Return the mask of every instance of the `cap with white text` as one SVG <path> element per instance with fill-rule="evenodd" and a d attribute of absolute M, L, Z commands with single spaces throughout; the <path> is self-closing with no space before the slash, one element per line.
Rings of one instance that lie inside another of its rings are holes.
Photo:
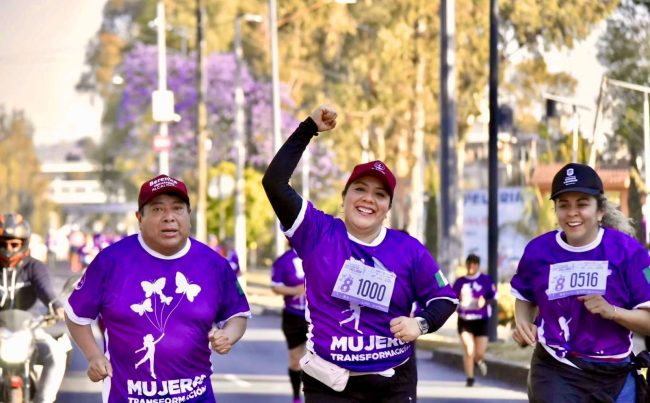
<path fill-rule="evenodd" d="M 140 209 L 155 197 L 161 194 L 169 194 L 177 196 L 189 205 L 190 203 L 186 185 L 181 181 L 167 175 L 159 175 L 159 176 L 144 182 L 141 186 L 138 199 L 138 209 Z"/>
<path fill-rule="evenodd" d="M 395 177 L 388 167 L 381 161 L 377 160 L 370 162 L 356 165 L 346 183 L 345 188 L 347 191 L 348 186 L 353 182 L 364 176 L 372 176 L 378 178 L 382 183 L 392 199 L 396 183 Z"/>
<path fill-rule="evenodd" d="M 569 163 L 559 170 L 553 179 L 550 199 L 554 199 L 561 194 L 568 192 L 576 192 L 585 193 L 590 195 L 597 196 L 604 193 L 604 187 L 601 179 L 594 169 L 587 165 L 576 163 Z"/>

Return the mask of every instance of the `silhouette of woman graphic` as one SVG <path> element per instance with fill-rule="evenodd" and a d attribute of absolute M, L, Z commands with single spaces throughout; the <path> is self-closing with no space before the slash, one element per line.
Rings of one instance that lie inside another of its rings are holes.
<path fill-rule="evenodd" d="M 154 370 L 154 363 L 155 345 L 165 336 L 164 332 L 158 339 L 154 341 L 152 334 L 147 334 L 143 339 L 143 347 L 134 352 L 137 353 L 146 349 L 146 352 L 144 356 L 139 362 L 134 365 L 136 369 L 142 364 L 148 360 L 149 360 L 149 366 L 151 375 L 153 379 L 157 379 Z"/>

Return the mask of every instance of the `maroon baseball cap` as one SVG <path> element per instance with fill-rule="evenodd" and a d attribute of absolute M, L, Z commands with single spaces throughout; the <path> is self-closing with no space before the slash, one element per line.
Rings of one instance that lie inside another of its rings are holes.
<path fill-rule="evenodd" d="M 392 199 L 393 197 L 394 191 L 396 184 L 396 180 L 393 174 L 387 166 L 382 161 L 376 160 L 366 163 L 356 165 L 346 183 L 345 187 L 346 191 L 350 184 L 362 177 L 367 176 L 371 176 L 375 177 L 381 181 Z"/>
<path fill-rule="evenodd" d="M 163 174 L 144 182 L 140 189 L 138 200 L 138 208 L 140 209 L 155 197 L 161 194 L 171 194 L 179 197 L 189 205 L 190 203 L 186 185 L 182 181 Z"/>

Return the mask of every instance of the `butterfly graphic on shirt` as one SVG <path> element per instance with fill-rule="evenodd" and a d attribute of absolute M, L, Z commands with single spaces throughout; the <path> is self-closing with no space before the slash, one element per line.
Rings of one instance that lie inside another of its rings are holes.
<path fill-rule="evenodd" d="M 159 278 L 159 279 L 152 283 L 148 281 L 142 281 L 141 284 L 142 287 L 145 292 L 145 296 L 150 297 L 154 293 L 161 293 L 165 285 L 166 281 L 164 277 Z"/>
<path fill-rule="evenodd" d="M 151 295 L 156 294 L 160 297 L 160 301 L 168 306 L 174 298 L 170 296 L 168 298 L 163 292 L 166 282 L 166 278 L 162 277 L 152 282 L 146 281 L 142 281 L 141 285 L 146 297 L 150 297 Z"/>
<path fill-rule="evenodd" d="M 134 304 L 130 305 L 130 308 L 140 316 L 142 316 L 147 312 L 153 312 L 151 299 L 150 298 L 146 298 L 141 304 Z"/>
<path fill-rule="evenodd" d="M 186 278 L 181 272 L 177 272 L 175 280 L 176 282 L 176 293 L 181 294 L 185 294 L 189 301 L 193 302 L 195 298 L 201 290 L 201 288 L 199 285 L 190 283 Z"/>
<path fill-rule="evenodd" d="M 164 333 L 169 319 L 185 298 L 176 298 L 171 295 L 166 295 L 164 290 L 168 282 L 164 276 L 154 280 L 145 280 L 140 282 L 144 295 L 144 300 L 140 303 L 130 305 L 131 310 L 136 313 L 141 317 L 145 317 L 153 327 Z M 197 284 L 192 283 L 182 272 L 175 272 L 175 293 L 185 295 L 191 304 L 200 292 L 202 288 Z M 155 296 L 155 294 L 160 298 L 160 304 Z M 171 294 L 170 289 L 167 293 Z"/>

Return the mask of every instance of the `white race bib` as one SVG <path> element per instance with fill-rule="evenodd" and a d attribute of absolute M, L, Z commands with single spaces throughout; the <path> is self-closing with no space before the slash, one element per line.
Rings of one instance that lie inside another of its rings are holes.
<path fill-rule="evenodd" d="M 550 265 L 548 288 L 547 291 L 548 299 L 553 300 L 573 295 L 599 294 L 604 295 L 606 289 L 608 269 L 608 261 L 572 261 L 560 263 Z"/>
<path fill-rule="evenodd" d="M 395 283 L 396 276 L 393 272 L 369 266 L 358 260 L 346 260 L 340 272 L 331 295 L 338 298 L 367 307 L 379 310 L 384 312 L 388 312 L 391 299 Z"/>

